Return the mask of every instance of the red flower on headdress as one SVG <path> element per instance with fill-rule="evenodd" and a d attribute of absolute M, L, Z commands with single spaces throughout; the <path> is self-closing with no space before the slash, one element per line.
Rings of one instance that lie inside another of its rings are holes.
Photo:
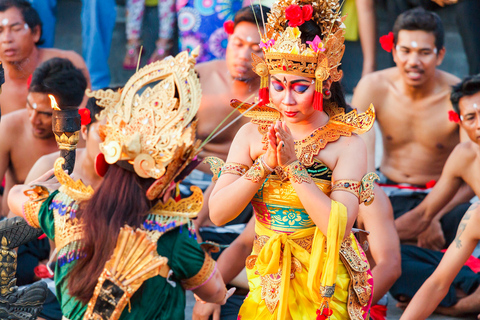
<path fill-rule="evenodd" d="M 78 111 L 81 117 L 81 125 L 87 125 L 91 123 L 91 117 L 90 110 L 86 108 L 82 108 L 78 110 Z"/>
<path fill-rule="evenodd" d="M 389 32 L 388 34 L 380 37 L 379 41 L 383 49 L 388 52 L 391 52 L 394 46 L 394 36 L 393 32 Z"/>
<path fill-rule="evenodd" d="M 311 18 L 313 13 L 313 9 L 311 5 L 305 5 L 302 7 L 298 6 L 300 5 L 292 4 L 285 9 L 285 16 L 288 21 L 288 25 L 291 27 L 296 27 L 302 25 L 305 21 L 309 21 Z"/>
<path fill-rule="evenodd" d="M 453 122 L 458 123 L 460 122 L 460 118 L 458 114 L 454 111 L 452 110 L 450 110 L 448 111 L 449 121 Z"/>
<path fill-rule="evenodd" d="M 232 20 L 228 20 L 224 22 L 223 27 L 225 32 L 229 35 L 233 34 L 234 30 L 234 22 Z"/>

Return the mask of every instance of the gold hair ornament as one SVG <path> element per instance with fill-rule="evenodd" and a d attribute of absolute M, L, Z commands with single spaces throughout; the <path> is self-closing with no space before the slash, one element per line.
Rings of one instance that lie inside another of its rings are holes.
<path fill-rule="evenodd" d="M 122 91 L 117 92 L 100 90 L 93 92 L 87 91 L 87 95 L 99 99 L 98 105 L 105 107 L 98 118 L 108 120 L 99 129 L 101 137 L 105 139 L 100 145 L 100 150 L 104 155 L 107 163 L 112 164 L 118 161 L 128 161 L 133 167 L 136 174 L 143 178 L 152 178 L 158 181 L 148 192 L 148 198 L 153 199 L 163 194 L 163 192 L 177 176 L 198 154 L 200 142 L 194 138 L 196 129 L 194 118 L 199 107 L 201 98 L 201 91 L 199 79 L 194 69 L 195 59 L 198 55 L 198 50 L 194 50 L 190 57 L 186 51 L 179 53 L 176 57 L 172 57 L 150 64 L 136 72 L 129 80 Z"/>
<path fill-rule="evenodd" d="M 322 0 L 318 1 L 308 0 L 281 0 L 274 3 L 265 26 L 265 34 L 262 38 L 260 45 L 263 49 L 265 61 L 252 53 L 253 69 L 261 78 L 261 84 L 259 94 L 259 100 L 262 106 L 269 103 L 268 92 L 268 76 L 272 74 L 285 73 L 304 77 L 315 78 L 315 93 L 313 107 L 318 111 L 323 111 L 323 82 L 329 78 L 335 82 L 341 80 L 342 72 L 338 68 L 345 49 L 344 44 L 344 27 L 343 20 L 340 16 L 340 5 L 337 0 Z M 307 21 L 311 19 L 321 28 L 321 35 L 317 35 L 313 40 L 303 44 L 301 40 L 301 32 L 298 27 L 302 22 L 293 24 L 288 19 L 288 9 L 295 6 L 300 11 L 306 7 L 313 11 Z"/>

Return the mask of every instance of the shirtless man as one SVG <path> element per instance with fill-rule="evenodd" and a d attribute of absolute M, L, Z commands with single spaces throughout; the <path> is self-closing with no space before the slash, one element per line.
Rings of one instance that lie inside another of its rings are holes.
<path fill-rule="evenodd" d="M 476 202 L 466 212 L 459 226 L 456 238 L 443 257 L 439 254 L 434 257 L 435 264 L 433 266 L 428 260 L 423 261 L 422 268 L 434 270 L 441 258 L 440 263 L 434 272 L 415 295 L 401 319 L 425 319 L 434 311 L 452 316 L 462 316 L 473 313 L 480 314 L 480 276 L 469 268 L 463 266 L 472 253 L 480 239 L 480 231 L 478 227 L 480 223 L 480 202 Z M 460 119 L 460 126 L 468 133 L 469 140 L 456 146 L 447 161 L 438 182 L 424 201 L 411 212 L 417 221 L 426 220 L 431 220 L 455 194 L 462 182 L 466 183 L 474 190 L 476 195 L 480 195 L 480 74 L 465 79 L 458 85 L 453 88 L 451 99 L 455 111 Z M 458 286 L 459 279 L 467 276 L 472 280 L 467 286 Z M 463 297 L 457 300 L 456 289 L 463 291 Z M 450 307 L 445 308 L 451 298 L 458 301 Z M 422 223 L 413 223 L 412 228 L 423 225 Z"/>
<path fill-rule="evenodd" d="M 42 31 L 42 24 L 37 12 L 33 9 L 28 1 L 24 0 L 0 0 L 0 59 L 5 70 L 5 83 L 2 87 L 2 91 L 0 95 L 0 107 L 2 116 L 16 110 L 25 108 L 27 102 L 28 86 L 28 80 L 34 71 L 41 63 L 54 57 L 58 57 L 68 59 L 78 68 L 83 72 L 87 80 L 88 86 L 90 85 L 89 75 L 83 58 L 75 52 L 56 49 L 46 49 L 37 47 Z"/>
<path fill-rule="evenodd" d="M 82 72 L 73 65 L 68 59 L 54 58 L 45 62 L 36 69 L 33 75 L 26 103 L 26 109 L 18 110 L 3 117 L 0 123 L 0 177 L 6 176 L 6 182 L 2 206 L 2 215 L 6 216 L 8 212 L 7 197 L 9 189 L 16 184 L 23 183 L 28 173 L 37 160 L 42 156 L 58 150 L 57 144 L 52 129 L 52 110 L 48 94 L 54 95 L 59 105 L 78 106 L 82 101 L 87 84 L 85 77 Z"/>
<path fill-rule="evenodd" d="M 449 99 L 450 87 L 459 81 L 457 77 L 436 69 L 441 63 L 445 54 L 443 44 L 444 34 L 441 20 L 436 14 L 420 9 L 412 9 L 399 16 L 393 29 L 395 41 L 392 53 L 396 67 L 372 73 L 362 78 L 355 91 L 352 104 L 363 112 L 371 102 L 375 106 L 378 123 L 382 133 L 384 150 L 380 168 L 381 183 L 388 195 L 393 206 L 396 228 L 402 241 L 413 240 L 405 236 L 405 231 L 409 231 L 410 225 L 397 218 L 418 205 L 430 190 L 426 186 L 430 181 L 438 179 L 447 158 L 453 149 L 459 142 L 459 128 L 457 124 L 448 121 L 448 111 L 451 107 Z M 454 240 L 456 228 L 468 206 L 465 202 L 473 196 L 470 190 L 464 189 L 453 200 L 442 208 L 442 212 L 431 222 L 426 231 L 418 236 L 418 243 L 438 250 Z M 366 140 L 369 160 L 369 171 L 375 170 L 375 131 L 371 131 L 361 136 Z M 408 279 L 402 276 L 395 284 L 397 297 L 411 294 L 404 291 L 411 287 Z M 402 274 L 414 265 L 407 265 L 407 261 L 402 255 Z M 375 202 L 369 210 L 374 210 Z"/>
<path fill-rule="evenodd" d="M 226 53 L 226 60 L 215 60 L 203 63 L 197 65 L 196 69 L 199 74 L 202 91 L 202 100 L 197 115 L 198 122 L 197 133 L 199 139 L 205 140 L 212 132 L 233 110 L 229 103 L 233 98 L 247 102 L 253 102 L 258 93 L 260 83 L 260 79 L 252 69 L 252 53 L 259 55 L 263 53 L 259 46 L 260 40 L 259 32 L 263 32 L 263 28 L 258 29 L 255 18 L 261 23 L 263 13 L 263 20 L 266 21 L 269 8 L 254 4 L 253 9 L 249 6 L 239 10 L 235 16 L 234 21 L 233 32 L 229 37 Z M 220 134 L 220 135 L 204 146 L 201 157 L 214 156 L 226 160 L 231 143 L 236 133 L 241 126 L 250 120 L 246 118 L 242 118 Z M 198 186 L 205 191 L 205 200 L 209 198 L 210 190 L 204 190 L 210 185 L 212 176 L 209 166 L 201 163 L 182 183 L 181 189 L 182 193 L 189 193 L 189 185 L 193 184 Z M 198 227 L 208 222 L 208 201 L 204 200 L 204 208 L 195 222 Z M 224 124 L 220 130 L 241 113 L 235 112 Z"/>

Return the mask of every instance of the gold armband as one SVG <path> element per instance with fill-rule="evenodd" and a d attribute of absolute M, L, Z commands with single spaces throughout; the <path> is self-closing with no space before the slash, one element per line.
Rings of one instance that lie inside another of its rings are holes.
<path fill-rule="evenodd" d="M 240 163 L 230 162 L 226 163 L 225 163 L 221 170 L 221 175 L 226 174 L 232 174 L 241 176 L 245 174 L 249 168 L 248 166 Z"/>
<path fill-rule="evenodd" d="M 244 177 L 249 180 L 251 180 L 256 183 L 264 179 L 270 174 L 274 171 L 270 170 L 264 162 L 262 156 L 258 158 L 257 159 L 250 168 L 245 174 Z"/>
<path fill-rule="evenodd" d="M 288 166 L 283 167 L 283 171 L 284 171 L 291 182 L 298 183 L 304 183 L 302 182 L 310 183 L 313 181 L 311 177 L 303 164 L 298 160 L 296 160 L 287 165 Z"/>
<path fill-rule="evenodd" d="M 200 287 L 206 283 L 211 279 L 214 274 L 216 270 L 216 263 L 211 256 L 207 253 L 205 253 L 205 259 L 202 267 L 198 273 L 192 277 L 181 281 L 182 287 L 186 290 L 194 290 Z"/>
<path fill-rule="evenodd" d="M 356 196 L 359 200 L 359 203 L 364 203 L 365 205 L 369 205 L 373 202 L 374 198 L 374 184 L 375 180 L 379 180 L 378 174 L 374 173 L 368 173 L 363 177 L 361 181 L 349 180 L 341 180 L 335 181 L 332 185 L 332 192 L 336 190 L 345 191 L 349 192 Z"/>
<path fill-rule="evenodd" d="M 36 228 L 40 228 L 38 217 L 38 213 L 42 204 L 49 195 L 50 194 L 47 188 L 43 186 L 38 185 L 34 185 L 32 189 L 25 190 L 24 193 L 30 199 L 23 204 L 23 216 L 26 222 L 32 227 Z"/>

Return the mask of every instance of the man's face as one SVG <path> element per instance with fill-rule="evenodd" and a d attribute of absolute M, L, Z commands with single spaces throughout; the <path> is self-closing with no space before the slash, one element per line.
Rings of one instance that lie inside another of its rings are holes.
<path fill-rule="evenodd" d="M 412 31 L 406 30 L 401 30 L 398 35 L 397 45 L 393 50 L 393 58 L 406 84 L 413 87 L 420 87 L 434 77 L 436 68 L 442 61 L 446 50 L 443 47 L 438 53 L 435 44 L 435 37 L 433 33 L 419 30 Z"/>
<path fill-rule="evenodd" d="M 228 70 L 233 78 L 241 80 L 247 80 L 258 76 L 252 71 L 252 61 L 251 54 L 254 53 L 258 55 L 262 55 L 262 51 L 259 46 L 260 40 L 259 30 L 255 24 L 247 22 L 241 22 L 236 25 L 233 33 L 229 38 L 226 53 L 226 61 Z"/>
<path fill-rule="evenodd" d="M 472 141 L 480 145 L 480 91 L 475 94 L 470 96 L 465 96 L 461 98 L 459 102 L 459 106 L 461 121 L 461 125 Z"/>
<path fill-rule="evenodd" d="M 27 97 L 27 108 L 29 116 L 29 119 L 32 125 L 32 133 L 34 137 L 41 139 L 49 139 L 54 135 L 52 129 L 52 109 L 50 104 L 50 100 L 47 94 L 34 92 L 30 92 Z"/>
<path fill-rule="evenodd" d="M 2 61 L 13 62 L 20 62 L 29 56 L 35 46 L 35 43 L 40 39 L 40 29 L 31 30 L 25 22 L 19 9 L 12 7 L 3 12 L 0 12 L 0 58 Z"/>

